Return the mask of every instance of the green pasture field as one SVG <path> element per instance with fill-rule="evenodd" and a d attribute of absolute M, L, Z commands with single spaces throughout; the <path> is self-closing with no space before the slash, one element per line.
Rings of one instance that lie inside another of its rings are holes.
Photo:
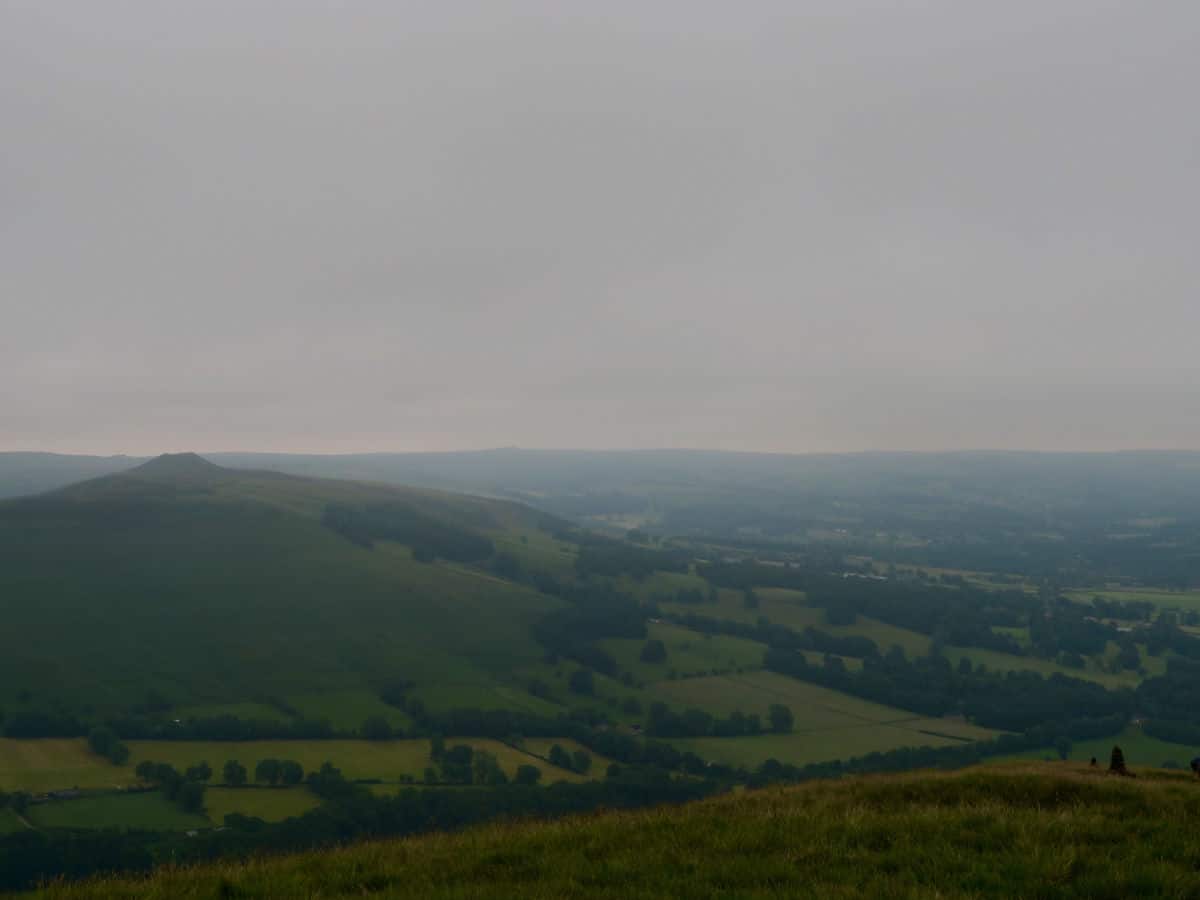
<path fill-rule="evenodd" d="M 958 576 L 975 586 L 991 590 L 1020 590 L 1026 592 L 1037 591 L 1037 585 L 1032 582 L 1022 580 L 1018 583 L 1006 583 L 997 579 L 997 575 L 993 573 L 971 570 L 900 564 L 896 566 L 898 572 L 915 573 L 922 570 L 929 575 L 939 576 L 943 575 Z M 884 563 L 877 562 L 873 565 L 877 572 L 884 573 L 888 570 Z"/>
<path fill-rule="evenodd" d="M 380 717 L 395 727 L 406 728 L 411 726 L 411 719 L 406 713 L 385 703 L 372 691 L 360 688 L 337 691 L 321 691 L 287 695 L 286 702 L 297 709 L 305 719 L 324 720 L 340 731 L 357 731 L 368 717 Z"/>
<path fill-rule="evenodd" d="M 831 655 L 841 659 L 844 666 L 850 671 L 861 671 L 863 667 L 863 660 L 857 657 L 839 656 L 836 653 Z M 826 654 L 815 651 L 800 651 L 810 665 L 819 666 L 823 666 Z"/>
<path fill-rule="evenodd" d="M 914 713 L 860 699 L 834 690 L 769 671 L 659 682 L 652 685 L 652 693 L 675 708 L 697 707 L 716 715 L 726 715 L 738 711 L 765 716 L 770 705 L 778 703 L 791 707 L 795 720 L 794 731 L 805 732 L 870 724 L 911 720 L 918 717 Z"/>
<path fill-rule="evenodd" d="M 588 709 L 598 710 L 618 724 L 641 722 L 642 715 L 626 713 L 622 705 L 627 699 L 634 699 L 644 708 L 648 702 L 648 694 L 641 688 L 624 684 L 619 680 L 593 671 L 594 695 L 588 696 L 572 692 L 569 687 L 570 676 L 582 667 L 573 661 L 561 659 L 553 664 L 542 661 L 512 672 L 512 681 L 517 685 L 510 689 L 543 706 L 535 710 L 551 716 L 561 714 L 566 707 L 579 710 Z M 536 678 L 548 691 L 548 700 L 534 697 L 528 693 L 529 682 Z"/>
<path fill-rule="evenodd" d="M 16 739 L 0 738 L 0 790 L 14 791 L 19 790 L 35 793 L 75 787 L 89 789 L 123 787 L 136 781 L 130 767 L 118 767 L 90 752 L 83 739 Z"/>
<path fill-rule="evenodd" d="M 212 823 L 218 825 L 223 823 L 225 815 L 235 813 L 260 818 L 266 821 L 278 821 L 301 815 L 319 805 L 319 798 L 305 787 L 277 788 L 236 788 L 210 787 L 205 794 L 205 810 Z"/>
<path fill-rule="evenodd" d="M 1014 640 L 1024 648 L 1028 648 L 1032 645 L 1028 626 L 1011 627 L 993 626 L 992 631 L 999 634 L 1006 635 Z"/>
<path fill-rule="evenodd" d="M 967 722 L 964 718 L 954 717 L 933 718 L 933 717 L 916 719 L 894 724 L 901 725 L 908 730 L 970 741 L 981 741 L 993 739 L 1001 732 Z"/>
<path fill-rule="evenodd" d="M 469 708 L 487 710 L 508 710 L 542 715 L 555 716 L 563 710 L 554 703 L 529 694 L 523 683 L 513 685 L 514 673 L 506 673 L 505 682 L 477 680 L 469 681 L 449 681 L 416 687 L 409 694 L 432 709 Z M 531 663 L 522 668 L 520 672 L 540 670 L 539 664 Z"/>
<path fill-rule="evenodd" d="M 26 826 L 12 809 L 4 808 L 0 810 L 0 835 L 26 830 Z"/>
<path fill-rule="evenodd" d="M 241 702 L 239 703 L 222 703 L 200 704 L 176 708 L 173 714 L 181 719 L 202 718 L 213 718 L 221 716 L 232 716 L 245 720 L 279 722 L 287 722 L 290 717 L 278 709 L 265 703 L 251 702 Z"/>
<path fill-rule="evenodd" d="M 754 767 L 771 758 L 794 765 L 798 765 L 842 759 L 907 747 L 937 747 L 961 744 L 958 740 L 916 731 L 904 727 L 884 724 L 862 724 L 799 734 L 795 733 L 783 735 L 769 734 L 750 737 L 716 738 L 693 738 L 673 741 L 681 750 L 690 750 L 706 761 Z"/>
<path fill-rule="evenodd" d="M 1200 591 L 1180 591 L 1158 590 L 1150 588 L 1138 588 L 1136 589 L 1078 589 L 1067 591 L 1066 596 L 1078 602 L 1089 603 L 1095 595 L 1111 601 L 1134 602 L 1149 602 L 1161 609 L 1172 609 L 1200 612 Z"/>
<path fill-rule="evenodd" d="M 27 814 L 32 824 L 40 828 L 117 828 L 163 830 L 181 830 L 210 827 L 210 820 L 203 815 L 185 813 L 169 802 L 160 791 L 138 793 L 109 794 L 31 805 Z"/>
<path fill-rule="evenodd" d="M 1116 674 L 1103 671 L 1093 659 L 1087 659 L 1085 669 L 1072 669 L 1054 661 L 1028 656 L 1022 657 L 979 648 L 967 648 L 947 646 L 944 651 L 946 657 L 955 665 L 965 656 L 974 666 L 984 665 L 991 671 L 1031 671 L 1047 676 L 1057 673 L 1074 678 L 1090 680 L 1111 689 L 1123 687 L 1136 687 L 1143 677 L 1135 672 L 1127 671 Z M 1155 660 L 1147 656 L 1142 646 L 1143 664 L 1154 667 L 1165 666 L 1165 660 Z"/>
<path fill-rule="evenodd" d="M 656 571 L 642 580 L 624 576 L 616 580 L 620 589 L 631 594 L 640 600 L 647 601 L 662 595 L 675 596 L 680 590 L 698 590 L 705 593 L 709 590 L 708 582 L 703 578 L 693 573 Z"/>
<path fill-rule="evenodd" d="M 757 642 L 724 635 L 707 635 L 668 623 L 650 623 L 647 628 L 647 639 L 611 639 L 600 641 L 599 645 L 613 656 L 621 670 L 630 672 L 639 684 L 666 679 L 672 671 L 679 677 L 708 675 L 714 670 L 756 669 L 761 667 L 766 646 Z M 640 660 L 639 656 L 647 640 L 661 640 L 667 649 L 667 659 L 660 663 L 647 663 Z"/>
<path fill-rule="evenodd" d="M 547 572 L 561 577 L 573 573 L 576 551 L 574 545 L 561 541 L 542 531 L 518 527 L 507 531 L 492 531 L 488 533 L 498 551 L 512 554 L 525 566 L 536 571 Z"/>
<path fill-rule="evenodd" d="M 614 761 L 599 754 L 569 738 L 525 738 L 520 746 L 523 751 L 543 759 L 547 758 L 553 745 L 558 744 L 570 753 L 582 750 L 590 755 L 592 759 L 592 766 L 587 777 L 595 778 L 604 777 L 607 767 Z M 543 778 L 551 777 L 558 778 L 556 769 L 554 777 L 544 774 Z"/>
<path fill-rule="evenodd" d="M 753 766 L 771 757 L 797 764 L 847 758 L 909 746 L 947 746 L 971 740 L 986 740 L 997 733 L 953 718 L 938 719 L 922 717 L 908 711 L 877 704 L 771 672 L 764 671 L 742 675 L 655 683 L 654 692 L 676 708 L 699 707 L 719 716 L 739 710 L 765 717 L 771 703 L 781 703 L 791 708 L 795 720 L 792 734 L 729 738 L 697 738 L 672 741 L 708 760 Z"/>
<path fill-rule="evenodd" d="M 756 609 L 745 609 L 741 592 L 723 590 L 719 592 L 718 603 L 695 606 L 674 603 L 662 605 L 664 610 L 679 615 L 694 614 L 754 624 L 761 617 L 801 632 L 807 627 L 814 627 L 836 636 L 862 636 L 873 640 L 881 653 L 885 653 L 894 645 L 901 645 L 909 659 L 927 655 L 931 642 L 930 636 L 875 620 L 865 616 L 859 616 L 855 624 L 848 626 L 835 626 L 827 623 L 823 609 L 803 605 L 803 592 L 765 588 L 754 590 L 760 601 Z"/>
<path fill-rule="evenodd" d="M 1200 747 L 1166 742 L 1145 734 L 1140 727 L 1131 725 L 1119 734 L 1110 737 L 1081 741 L 1073 744 L 1068 756 L 1069 761 L 1087 762 L 1094 756 L 1103 768 L 1107 769 L 1113 745 L 1121 746 L 1127 765 L 1132 769 L 1147 767 L 1158 768 L 1168 761 L 1175 762 L 1186 770 L 1191 759 L 1200 754 Z M 998 758 L 996 761 L 1060 759 L 1055 748 L 1044 748 Z"/>

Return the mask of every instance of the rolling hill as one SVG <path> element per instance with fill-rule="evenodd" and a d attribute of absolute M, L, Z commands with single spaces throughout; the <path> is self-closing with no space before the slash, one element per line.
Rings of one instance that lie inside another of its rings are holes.
<path fill-rule="evenodd" d="M 422 490 L 297 477 L 276 473 L 225 469 L 191 454 L 177 454 L 44 494 L 0 503 L 0 617 L 0 708 L 72 711 L 119 711 L 147 703 L 177 707 L 246 703 L 293 708 L 314 693 L 346 692 L 394 681 L 447 684 L 486 683 L 542 656 L 530 633 L 531 622 L 558 606 L 560 601 L 492 574 L 484 564 L 499 551 L 542 566 L 569 564 L 571 548 L 551 538 L 552 520 L 521 505 Z"/>
<path fill-rule="evenodd" d="M 159 871 L 146 878 L 113 878 L 48 888 L 44 896 L 56 898 L 347 897 L 495 898 L 810 897 L 879 898 L 1074 897 L 1078 898 L 1193 897 L 1200 893 L 1194 830 L 1200 822 L 1200 787 L 1192 777 L 1147 770 L 1137 779 L 1111 778 L 1082 766 L 1037 763 L 979 767 L 952 774 L 918 773 L 827 782 L 730 794 L 681 806 L 601 814 L 556 821 L 490 825 L 461 832 L 381 842 L 291 856 Z"/>

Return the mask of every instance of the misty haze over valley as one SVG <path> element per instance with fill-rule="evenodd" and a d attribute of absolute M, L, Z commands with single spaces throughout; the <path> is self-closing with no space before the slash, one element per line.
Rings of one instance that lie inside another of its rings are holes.
<path fill-rule="evenodd" d="M 810 0 L 786 3 L 323 2 L 0 2 L 0 855 L 0 893 L 53 897 L 785 898 L 1200 897 L 1194 842 L 1200 793 L 1200 395 L 1198 278 L 1200 7 L 1187 3 Z"/>

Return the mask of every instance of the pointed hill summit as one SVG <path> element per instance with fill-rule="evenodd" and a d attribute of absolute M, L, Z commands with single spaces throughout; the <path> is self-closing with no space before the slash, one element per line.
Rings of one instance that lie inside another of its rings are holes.
<path fill-rule="evenodd" d="M 573 565 L 574 545 L 561 536 L 564 523 L 513 502 L 424 490 L 221 467 L 192 452 L 161 455 L 139 466 L 39 495 L 0 502 L 0 710 L 75 717 L 77 721 L 137 714 L 154 707 L 184 718 L 194 707 L 260 717 L 329 718 L 340 731 L 356 730 L 371 713 L 404 725 L 406 716 L 379 699 L 385 685 L 453 686 L 483 707 L 517 696 L 520 706 L 555 715 L 561 707 L 524 693 L 517 672 L 537 666 L 545 652 L 532 635 L 532 625 L 564 602 L 532 588 L 523 573 Z"/>
<path fill-rule="evenodd" d="M 128 471 L 125 475 L 146 478 L 183 478 L 210 478 L 228 470 L 209 461 L 194 452 L 184 452 L 180 453 L 164 453 Z"/>

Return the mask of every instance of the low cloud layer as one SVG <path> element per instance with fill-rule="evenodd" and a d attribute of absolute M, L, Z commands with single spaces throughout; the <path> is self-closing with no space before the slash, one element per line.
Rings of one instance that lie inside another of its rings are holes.
<path fill-rule="evenodd" d="M 518 3 L 39 2 L 0 2 L 0 448 L 145 453 L 174 449 L 391 450 L 500 446 L 709 447 L 768 450 L 1200 447 L 1200 379 L 1194 349 L 1200 318 L 1200 120 L 1192 112 L 1200 71 L 1200 8 L 1192 3 L 1040 2 Z"/>

